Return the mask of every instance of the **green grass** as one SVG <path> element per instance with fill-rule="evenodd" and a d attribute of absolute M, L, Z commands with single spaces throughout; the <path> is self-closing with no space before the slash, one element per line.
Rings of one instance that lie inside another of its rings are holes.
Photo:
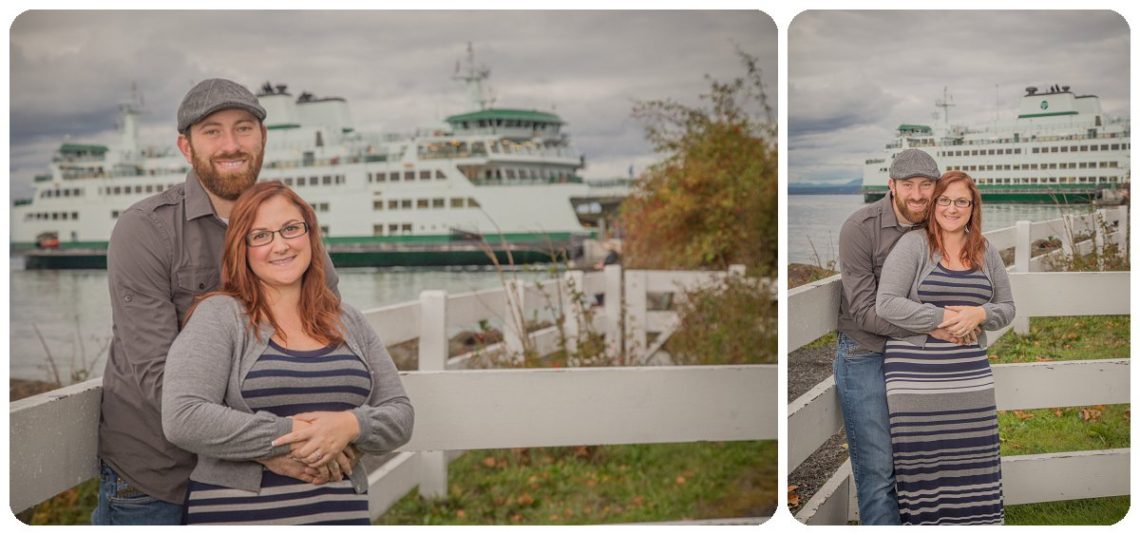
<path fill-rule="evenodd" d="M 801 347 L 807 349 L 822 348 L 829 347 L 834 348 L 837 343 L 837 331 L 833 331 Z"/>
<path fill-rule="evenodd" d="M 1120 521 L 1127 514 L 1130 504 L 1130 496 L 1121 496 L 1108 498 L 1076 500 L 1007 506 L 1005 510 L 1007 525 L 1110 525 Z"/>
<path fill-rule="evenodd" d="M 989 351 L 992 363 L 1038 362 L 1044 360 L 1078 360 L 1124 358 L 1129 357 L 1130 316 L 1077 316 L 1068 317 L 1030 318 L 1030 334 L 1018 335 L 1012 332 L 1008 333 L 993 344 Z"/>
<path fill-rule="evenodd" d="M 414 490 L 393 505 L 376 523 L 385 524 L 577 524 L 638 522 L 770 515 L 777 504 L 776 441 L 750 441 L 679 444 L 666 444 L 472 451 L 450 463 L 448 497 L 436 500 L 425 500 Z"/>

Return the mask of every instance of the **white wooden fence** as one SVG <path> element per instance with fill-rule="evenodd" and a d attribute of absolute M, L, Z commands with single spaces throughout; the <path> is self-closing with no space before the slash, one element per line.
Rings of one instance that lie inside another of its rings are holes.
<path fill-rule="evenodd" d="M 1050 236 L 1065 236 L 1059 229 L 1067 228 L 1059 220 L 1040 223 L 1019 222 L 1017 226 L 985 234 L 1001 249 L 1015 247 L 1015 262 L 1009 272 L 1018 318 L 1024 318 L 1027 331 L 1029 317 L 1129 314 L 1129 272 L 1033 273 L 1044 265 L 1042 257 L 1028 258 L 1031 241 Z M 1004 410 L 1129 403 L 1129 358 L 1118 359 L 993 365 L 998 410 Z M 1004 457 L 1002 463 L 1005 504 L 1032 503 L 1129 494 L 1129 448 Z M 787 428 L 789 474 L 798 467 L 844 425 L 832 376 L 789 404 Z M 788 351 L 795 350 L 835 329 L 841 288 L 839 275 L 788 291 Z M 833 525 L 859 519 L 849 459 L 844 463 L 795 515 L 803 523 Z M 1096 233 L 1091 241 L 1067 245 L 1065 250 L 1087 251 L 1089 247 L 1102 246 L 1106 238 L 1127 247 L 1127 208 L 1099 210 L 1111 229 L 1115 222 L 1116 231 L 1102 237 L 1098 223 L 1086 227 Z M 1010 330 L 1011 326 L 989 335 L 991 343 Z M 1089 223 L 1087 219 L 1070 223 L 1082 229 Z"/>
<path fill-rule="evenodd" d="M 447 495 L 447 462 L 466 449 L 773 439 L 777 438 L 776 404 L 777 371 L 775 365 L 462 370 L 473 354 L 448 357 L 448 331 L 485 320 L 502 320 L 505 342 L 482 351 L 502 350 L 511 356 L 524 346 L 521 335 L 542 355 L 559 348 L 559 326 L 522 334 L 521 321 L 550 311 L 589 306 L 578 298 L 606 292 L 606 311 L 623 309 L 620 267 L 608 267 L 605 274 L 566 273 L 563 282 L 547 281 L 537 285 L 507 284 L 508 288 L 452 295 L 437 291 L 424 291 L 419 301 L 389 306 L 365 312 L 369 321 L 389 346 L 419 338 L 419 371 L 400 373 L 416 411 L 416 426 L 410 442 L 370 475 L 370 512 L 375 518 L 417 485 L 424 496 Z M 15 402 L 10 405 L 10 506 L 18 512 L 95 476 L 101 378 Z M 713 273 L 649 274 L 643 275 L 647 281 L 667 278 L 691 285 L 724 276 Z M 590 327 L 609 333 L 617 317 L 601 310 Z M 574 340 L 588 328 L 571 318 L 563 325 L 568 339 Z M 651 291 L 676 291 L 680 288 L 655 282 L 644 287 Z M 666 315 L 657 315 L 644 329 L 671 321 Z M 632 316 L 654 317 L 639 309 Z M 636 288 L 625 295 L 639 295 Z"/>

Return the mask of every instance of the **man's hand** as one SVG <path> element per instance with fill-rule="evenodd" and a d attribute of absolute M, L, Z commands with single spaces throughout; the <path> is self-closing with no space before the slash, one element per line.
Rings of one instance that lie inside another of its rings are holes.
<path fill-rule="evenodd" d="M 342 478 L 334 478 L 329 468 L 312 468 L 291 458 L 287 453 L 270 458 L 256 461 L 276 474 L 300 480 L 315 485 L 323 485 L 330 481 L 338 481 Z"/>

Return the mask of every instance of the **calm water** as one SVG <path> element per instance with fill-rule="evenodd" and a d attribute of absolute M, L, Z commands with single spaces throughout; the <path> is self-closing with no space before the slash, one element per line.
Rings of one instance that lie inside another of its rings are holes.
<path fill-rule="evenodd" d="M 105 362 L 105 348 L 111 333 L 110 307 L 106 272 L 91 270 L 22 270 L 22 258 L 10 260 L 10 375 L 14 378 L 48 380 L 50 376 L 46 355 L 49 350 L 65 383 L 73 366 L 93 370 L 95 376 L 101 375 Z M 499 273 L 488 270 L 401 270 L 366 268 L 339 269 L 341 295 L 346 301 L 361 310 L 415 300 L 423 290 L 443 290 L 454 293 L 501 287 Z M 530 281 L 549 278 L 544 267 L 517 272 L 519 279 Z M 86 355 L 87 364 L 80 363 L 82 355 Z"/>
<path fill-rule="evenodd" d="M 788 195 L 788 262 L 825 265 L 837 257 L 839 232 L 843 223 L 850 214 L 864 205 L 861 195 Z M 1062 214 L 1081 212 L 1092 209 L 1088 206 L 1070 207 L 1051 205 L 983 204 L 983 232 L 1013 226 L 1017 220 L 1038 221 L 1059 218 Z"/>

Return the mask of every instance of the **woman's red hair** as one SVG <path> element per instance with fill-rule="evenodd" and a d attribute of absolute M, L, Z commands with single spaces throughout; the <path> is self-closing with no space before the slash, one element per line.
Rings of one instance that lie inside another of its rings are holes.
<path fill-rule="evenodd" d="M 229 224 L 225 237 L 221 276 L 221 289 L 202 296 L 200 300 L 212 295 L 220 294 L 232 296 L 244 305 L 250 321 L 249 328 L 258 336 L 258 325 L 263 321 L 268 323 L 284 338 L 267 302 L 264 287 L 249 265 L 248 256 L 249 247 L 245 238 L 251 232 L 259 209 L 266 201 L 279 196 L 285 198 L 299 209 L 309 229 L 307 236 L 311 247 L 311 261 L 301 280 L 301 298 L 299 304 L 303 333 L 325 344 L 340 344 L 343 340 L 343 327 L 340 320 L 340 298 L 327 286 L 324 259 L 326 255 L 314 210 L 299 195 L 279 181 L 268 181 L 255 184 L 238 198 L 231 212 Z"/>
<path fill-rule="evenodd" d="M 984 256 L 987 242 L 981 231 L 982 222 L 981 199 L 980 193 L 972 178 L 964 172 L 958 171 L 948 171 L 937 180 L 931 199 L 932 210 L 926 226 L 931 256 L 936 251 L 945 256 L 946 252 L 943 241 L 941 229 L 934 211 L 938 209 L 937 201 L 953 183 L 963 183 L 970 193 L 972 201 L 970 218 L 965 227 L 966 233 L 966 241 L 959 258 L 965 267 L 974 268 L 979 268 L 983 266 Z"/>

